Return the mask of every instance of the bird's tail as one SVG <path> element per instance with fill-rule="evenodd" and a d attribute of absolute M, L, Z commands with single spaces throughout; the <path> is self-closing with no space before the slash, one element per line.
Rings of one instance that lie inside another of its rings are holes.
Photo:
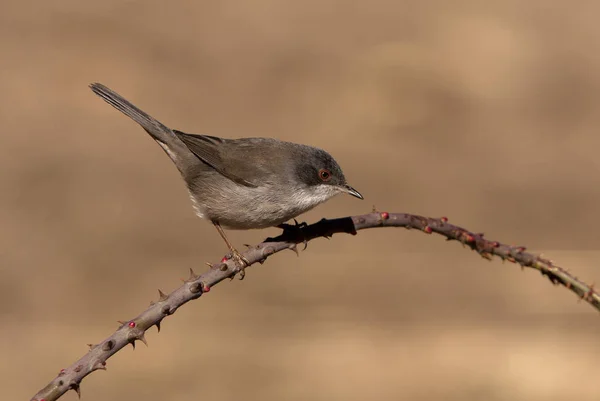
<path fill-rule="evenodd" d="M 89 85 L 92 91 L 106 102 L 132 119 L 139 124 L 156 140 L 161 143 L 170 147 L 174 141 L 179 141 L 171 129 L 166 126 L 140 109 L 111 89 L 100 83 L 93 83 Z"/>

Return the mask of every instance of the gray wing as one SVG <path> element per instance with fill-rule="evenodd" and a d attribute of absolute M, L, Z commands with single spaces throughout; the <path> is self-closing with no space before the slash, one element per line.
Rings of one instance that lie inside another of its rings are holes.
<path fill-rule="evenodd" d="M 224 176 L 237 183 L 249 187 L 256 188 L 266 179 L 270 178 L 274 171 L 268 159 L 274 157 L 267 143 L 261 143 L 260 147 L 252 146 L 252 139 L 245 139 L 231 140 L 205 135 L 188 134 L 177 130 L 172 130 L 198 158 Z"/>

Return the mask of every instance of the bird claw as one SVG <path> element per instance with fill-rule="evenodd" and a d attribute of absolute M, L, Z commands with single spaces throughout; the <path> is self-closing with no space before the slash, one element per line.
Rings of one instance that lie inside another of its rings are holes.
<path fill-rule="evenodd" d="M 277 226 L 284 231 L 282 235 L 284 236 L 289 235 L 290 238 L 292 238 L 299 243 L 303 243 L 304 246 L 303 251 L 306 250 L 308 242 L 302 231 L 303 228 L 308 227 L 308 224 L 305 222 L 300 223 L 294 218 L 294 224 L 283 223 Z M 294 246 L 293 250 L 297 253 L 296 247 Z"/>
<path fill-rule="evenodd" d="M 295 218 L 294 221 L 294 225 L 285 223 L 283 223 L 276 226 L 284 230 L 299 230 L 308 227 L 308 223 L 304 222 L 299 223 Z"/>
<path fill-rule="evenodd" d="M 232 249 L 231 254 L 231 258 L 228 259 L 233 259 L 235 263 L 238 267 L 239 279 L 242 280 L 245 278 L 245 268 L 249 266 L 250 262 L 238 251 L 234 249 Z"/>

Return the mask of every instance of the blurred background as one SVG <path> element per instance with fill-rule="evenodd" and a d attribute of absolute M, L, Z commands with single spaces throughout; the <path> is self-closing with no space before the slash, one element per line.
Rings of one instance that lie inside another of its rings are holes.
<path fill-rule="evenodd" d="M 378 0 L 357 3 L 332 0 L 282 1 L 3 1 L 0 16 L 0 353 L 4 400 L 28 399 L 64 368 L 117 328 L 117 321 L 133 317 L 158 296 L 156 290 L 173 291 L 191 267 L 204 272 L 204 262 L 218 260 L 227 250 L 211 224 L 194 217 L 185 187 L 171 161 L 140 127 L 93 95 L 86 85 L 97 80 L 109 86 L 173 128 L 225 137 L 266 136 L 324 147 L 341 163 L 351 184 L 365 195 L 365 202 L 342 195 L 303 216 L 306 221 L 370 212 L 374 204 L 379 210 L 439 216 L 493 239 L 539 251 L 589 283 L 600 280 L 596 225 L 600 219 L 599 135 L 600 119 L 600 5 L 597 1 L 535 0 L 450 1 Z M 358 400 L 595 400 L 600 392 L 597 333 L 600 328 L 598 312 L 537 273 L 495 260 L 489 263 L 456 243 L 402 229 L 379 229 L 314 241 L 298 258 L 292 252 L 275 255 L 264 265 L 251 267 L 245 281 L 226 282 L 166 320 L 159 336 L 154 329 L 147 335 L 150 347 L 127 348 L 108 361 L 108 371 L 92 374 L 82 384 L 83 400 Z M 229 233 L 235 244 L 256 243 L 279 232 L 273 229 Z M 76 400 L 74 391 L 63 399 Z"/>

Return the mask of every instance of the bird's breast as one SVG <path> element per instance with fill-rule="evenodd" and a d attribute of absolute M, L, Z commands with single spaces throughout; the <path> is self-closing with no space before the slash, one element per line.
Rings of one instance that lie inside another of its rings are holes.
<path fill-rule="evenodd" d="M 335 194 L 330 191 L 310 191 L 305 188 L 294 188 L 290 190 L 282 190 L 272 185 L 266 185 L 253 188 L 234 184 L 221 189 L 209 188 L 204 188 L 204 191 L 190 191 L 190 196 L 195 212 L 199 217 L 218 222 L 224 227 L 230 229 L 257 229 L 275 226 L 292 219 L 322 203 Z"/>

